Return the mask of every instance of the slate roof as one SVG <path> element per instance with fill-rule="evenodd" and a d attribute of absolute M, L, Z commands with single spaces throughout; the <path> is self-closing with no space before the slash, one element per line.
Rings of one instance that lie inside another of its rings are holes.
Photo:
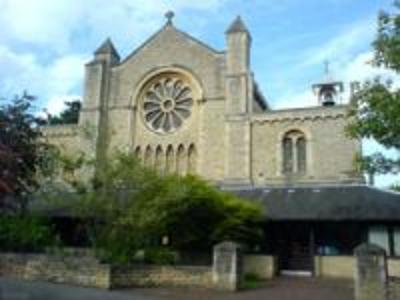
<path fill-rule="evenodd" d="M 239 196 L 245 198 L 261 203 L 268 221 L 292 221 L 296 220 L 321 221 L 400 221 L 400 193 L 382 190 L 363 185 L 356 186 L 352 185 L 334 186 L 278 188 L 258 188 L 231 190 Z"/>
<path fill-rule="evenodd" d="M 267 188 L 226 188 L 223 190 L 232 192 L 243 198 L 260 203 L 263 208 L 265 217 L 267 221 L 350 221 L 381 222 L 400 222 L 400 193 L 383 190 L 363 185 L 338 185 L 336 186 L 279 187 Z M 38 200 L 31 203 L 31 209 L 42 214 L 57 217 L 71 217 L 71 210 L 68 209 L 68 205 L 62 205 L 59 203 L 52 205 L 47 202 Z M 60 199 L 69 199 L 66 204 L 74 201 L 74 194 L 67 194 L 60 196 Z M 126 191 L 123 191 L 116 194 L 117 198 L 123 199 Z"/>

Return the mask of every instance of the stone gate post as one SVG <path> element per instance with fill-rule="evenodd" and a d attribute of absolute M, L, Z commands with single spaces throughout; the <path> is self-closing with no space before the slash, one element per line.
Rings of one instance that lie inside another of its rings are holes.
<path fill-rule="evenodd" d="M 217 289 L 231 291 L 236 291 L 240 286 L 242 277 L 243 267 L 242 268 L 243 262 L 242 253 L 240 245 L 234 242 L 223 242 L 214 246 L 213 257 L 213 280 L 215 285 Z"/>
<path fill-rule="evenodd" d="M 357 247 L 354 252 L 355 256 L 355 300 L 387 300 L 387 279 L 388 281 L 386 255 L 385 250 L 374 244 L 365 243 Z"/>

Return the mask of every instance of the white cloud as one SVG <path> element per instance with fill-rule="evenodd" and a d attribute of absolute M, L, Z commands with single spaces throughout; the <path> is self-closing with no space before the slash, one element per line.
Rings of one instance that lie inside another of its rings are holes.
<path fill-rule="evenodd" d="M 64 99 L 74 98 L 79 95 L 83 81 L 83 65 L 89 58 L 85 50 L 77 48 L 77 44 L 94 51 L 106 36 L 111 36 L 117 40 L 117 48 L 131 50 L 132 46 L 146 37 L 164 22 L 163 14 L 170 9 L 174 10 L 178 13 L 184 10 L 195 10 L 200 11 L 217 9 L 228 0 L 171 0 L 167 1 L 153 0 L 116 0 L 112 1 L 102 0 L 87 0 L 83 1 L 73 0 L 0 0 L 0 27 L 2 31 L 0 38 L 0 95 L 8 97 L 25 89 L 47 102 L 48 110 L 53 113 L 59 112 L 62 108 Z"/>
<path fill-rule="evenodd" d="M 298 68 L 303 68 L 318 65 L 327 60 L 337 63 L 343 63 L 349 60 L 356 49 L 363 47 L 365 42 L 372 40 L 375 33 L 376 27 L 374 20 L 371 18 L 367 18 L 367 19 L 357 22 L 348 26 L 339 34 L 321 45 L 307 49 L 302 55 L 304 58 L 298 66 Z"/>
<path fill-rule="evenodd" d="M 59 94 L 61 95 L 54 96 L 48 100 L 45 111 L 51 114 L 52 115 L 57 115 L 61 113 L 65 108 L 65 102 L 68 102 L 78 100 L 82 100 L 82 97 L 78 95 L 63 95 Z"/>
<path fill-rule="evenodd" d="M 51 105 L 49 111 L 53 113 L 56 112 L 62 103 L 64 97 L 68 99 L 70 95 L 75 95 L 75 91 L 80 89 L 83 78 L 83 64 L 87 61 L 87 57 L 76 55 L 69 55 L 63 56 L 46 65 L 41 64 L 33 54 L 29 53 L 17 53 L 12 51 L 4 46 L 0 46 L 0 64 L 2 68 L 0 71 L 0 94 L 5 97 L 10 97 L 15 94 L 20 94 L 24 89 L 33 95 L 38 96 L 41 101 L 41 106 L 45 106 L 45 102 L 49 101 Z M 61 103 L 56 105 L 56 99 Z"/>
<path fill-rule="evenodd" d="M 137 39 L 149 34 L 152 29 L 163 20 L 163 15 L 169 8 L 179 12 L 186 9 L 199 10 L 212 10 L 221 6 L 227 0 L 177 0 L 173 1 L 147 0 L 116 0 L 112 1 L 102 0 L 87 0 L 83 1 L 73 0 L 0 0 L 0 28 L 2 28 L 2 35 L 0 39 L 0 43 L 12 43 L 16 41 L 31 44 L 37 46 L 46 47 L 50 50 L 62 53 L 69 50 L 77 32 L 87 31 L 84 34 L 86 39 L 98 39 L 107 35 L 117 36 L 124 42 L 128 42 L 128 39 Z"/>
<path fill-rule="evenodd" d="M 343 82 L 345 86 L 345 92 L 340 96 L 339 103 L 348 103 L 350 96 L 350 83 L 354 81 L 362 82 L 366 80 L 371 80 L 378 76 L 384 79 L 391 78 L 395 80 L 394 83 L 400 85 L 398 77 L 395 73 L 387 69 L 374 67 L 371 63 L 373 59 L 373 50 L 365 50 L 362 44 L 372 39 L 376 29 L 375 24 L 371 19 L 367 19 L 361 22 L 358 22 L 350 26 L 340 34 L 320 46 L 307 49 L 301 56 L 301 62 L 293 67 L 293 72 L 301 74 L 312 68 L 322 69 L 322 64 L 325 60 L 330 59 L 332 63 L 330 68 L 334 79 Z M 294 107 L 313 106 L 318 104 L 316 97 L 311 90 L 311 86 L 307 86 L 296 90 L 290 90 L 280 97 L 276 103 L 278 108 L 290 108 Z M 322 80 L 322 76 L 314 81 Z"/>

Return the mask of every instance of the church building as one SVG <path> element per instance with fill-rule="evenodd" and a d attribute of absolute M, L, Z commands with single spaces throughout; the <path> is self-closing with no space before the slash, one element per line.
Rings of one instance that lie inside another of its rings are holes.
<path fill-rule="evenodd" d="M 251 201 L 258 201 L 265 207 L 267 240 L 260 250 L 277 258 L 276 273 L 297 273 L 318 274 L 317 257 L 351 255 L 354 247 L 367 239 L 383 246 L 392 257 L 400 255 L 400 199 L 400 194 L 376 189 L 365 185 L 363 176 L 355 168 L 354 159 L 361 151 L 361 141 L 348 138 L 345 134 L 348 105 L 339 104 L 338 100 L 344 88 L 343 84 L 328 77 L 312 86 L 320 104 L 314 107 L 275 110 L 271 108 L 257 84 L 257 79 L 251 68 L 251 35 L 241 18 L 237 17 L 225 32 L 226 50 L 216 50 L 175 27 L 173 23 L 173 13 L 169 12 L 163 27 L 125 58 L 121 58 L 109 38 L 94 53 L 94 58 L 85 65 L 84 96 L 78 124 L 44 128 L 45 137 L 69 154 L 84 153 L 100 160 L 116 150 L 127 151 L 136 154 L 144 164 L 165 173 L 196 174 Z"/>

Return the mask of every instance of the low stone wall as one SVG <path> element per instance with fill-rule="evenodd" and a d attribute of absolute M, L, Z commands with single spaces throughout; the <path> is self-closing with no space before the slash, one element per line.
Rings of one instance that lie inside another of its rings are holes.
<path fill-rule="evenodd" d="M 241 285 L 243 267 L 242 266 L 243 260 L 239 245 L 233 242 L 224 242 L 214 246 L 214 257 L 212 266 L 171 266 L 135 265 L 120 267 L 102 264 L 89 252 L 78 252 L 83 255 L 74 255 L 75 252 L 64 251 L 64 255 L 34 254 L 0 254 L 0 276 L 14 277 L 29 280 L 36 280 L 90 287 L 105 288 L 145 287 L 158 286 L 171 286 L 211 288 L 234 291 L 238 289 Z M 256 267 L 257 261 L 260 265 L 258 272 L 267 276 L 270 259 L 260 257 L 256 258 L 248 258 L 248 269 L 257 272 Z"/>
<path fill-rule="evenodd" d="M 354 257 L 350 256 L 315 256 L 314 260 L 315 270 L 315 274 L 317 277 L 338 278 L 353 279 L 354 275 L 355 261 Z"/>
<path fill-rule="evenodd" d="M 38 280 L 59 283 L 65 283 L 69 284 L 89 287 L 110 288 L 110 266 L 101 264 L 96 260 L 91 258 L 62 257 L 46 255 L 32 255 L 10 254 L 0 254 L 0 275 L 3 276 L 22 278 L 28 280 Z"/>
<path fill-rule="evenodd" d="M 388 268 L 388 275 L 391 277 L 396 277 L 400 278 L 400 259 L 389 259 L 387 260 Z"/>
<path fill-rule="evenodd" d="M 111 288 L 141 287 L 164 286 L 196 287 L 212 288 L 214 285 L 212 278 L 212 272 L 211 267 L 201 266 L 159 266 L 139 265 L 135 265 L 130 267 L 113 267 L 111 271 Z"/>
<path fill-rule="evenodd" d="M 276 265 L 274 256 L 260 255 L 245 255 L 243 259 L 243 270 L 244 274 L 250 273 L 258 276 L 262 279 L 270 279 L 274 277 L 276 272 Z"/>
<path fill-rule="evenodd" d="M 91 257 L 66 257 L 47 255 L 2 254 L 0 254 L 0 276 L 4 276 L 31 280 L 46 281 L 56 283 L 62 283 L 80 286 L 102 288 L 106 289 L 111 288 L 140 287 L 163 286 L 202 287 L 211 289 L 214 285 L 211 266 L 165 266 L 135 265 L 127 267 L 117 267 L 99 263 L 97 260 Z"/>

